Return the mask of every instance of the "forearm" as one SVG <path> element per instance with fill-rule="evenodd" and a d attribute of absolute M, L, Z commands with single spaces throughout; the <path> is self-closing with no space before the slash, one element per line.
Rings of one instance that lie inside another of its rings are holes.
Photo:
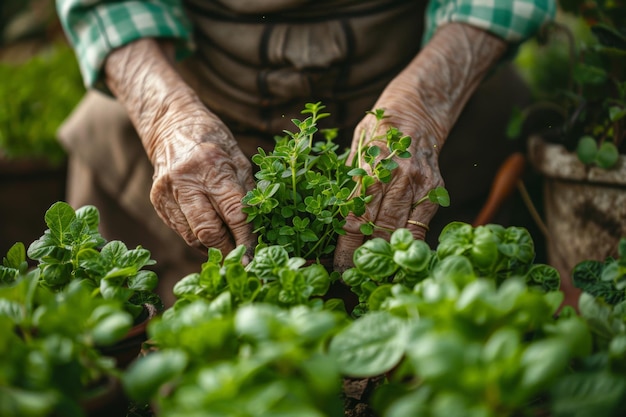
<path fill-rule="evenodd" d="M 378 101 L 377 107 L 393 108 L 394 118 L 393 123 L 402 127 L 407 134 L 411 132 L 420 132 L 419 137 L 414 138 L 416 144 L 430 146 L 437 154 L 467 102 L 487 74 L 500 60 L 507 48 L 506 42 L 482 30 L 460 23 L 450 23 L 440 27 L 432 39 L 416 57 L 389 85 Z"/>
<path fill-rule="evenodd" d="M 161 160 L 158 154 L 168 153 L 168 144 L 163 137 L 181 139 L 191 142 L 198 142 L 204 140 L 204 132 L 215 120 L 193 91 L 180 76 L 174 67 L 174 50 L 171 43 L 145 38 L 128 44 L 113 51 L 105 61 L 104 72 L 104 79 L 111 92 L 126 109 L 142 141 L 148 155 L 152 161 Z M 179 134 L 169 135 L 174 128 L 180 130 Z"/>

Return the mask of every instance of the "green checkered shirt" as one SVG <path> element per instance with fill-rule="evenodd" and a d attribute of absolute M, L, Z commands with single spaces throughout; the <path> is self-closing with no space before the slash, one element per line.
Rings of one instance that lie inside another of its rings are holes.
<path fill-rule="evenodd" d="M 181 0 L 153 0 L 149 1 L 131 0 L 126 1 L 114 0 L 56 0 L 57 11 L 61 22 L 68 37 L 75 49 L 86 86 L 91 87 L 97 84 L 100 78 L 102 65 L 108 53 L 113 49 L 143 37 L 156 37 L 177 39 L 181 56 L 187 53 L 192 47 L 191 35 L 192 31 L 184 13 Z M 543 24 L 553 19 L 556 12 L 555 0 L 430 0 L 427 8 L 426 25 L 423 41 L 427 42 L 432 36 L 437 27 L 447 22 L 462 22 L 488 31 L 512 44 L 519 44 L 535 34 Z"/>

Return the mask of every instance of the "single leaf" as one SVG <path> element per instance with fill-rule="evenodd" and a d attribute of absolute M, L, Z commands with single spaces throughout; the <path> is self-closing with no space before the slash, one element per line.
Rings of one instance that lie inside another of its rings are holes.
<path fill-rule="evenodd" d="M 577 155 L 580 161 L 585 164 L 590 164 L 594 162 L 598 151 L 598 146 L 596 141 L 593 137 L 589 136 L 584 136 L 579 139 L 576 150 Z"/>
<path fill-rule="evenodd" d="M 376 311 L 367 314 L 356 320 L 332 339 L 328 351 L 337 359 L 341 372 L 346 375 L 354 377 L 370 377 L 379 375 L 392 369 L 404 355 L 407 341 L 404 322 L 400 319 L 385 311 Z"/>
<path fill-rule="evenodd" d="M 161 386 L 167 382 L 182 374 L 186 367 L 188 362 L 187 354 L 179 350 L 170 349 L 168 350 L 153 352 L 133 362 L 122 376 L 122 382 L 126 393 L 135 401 L 146 402 L 150 400 L 158 391 Z"/>
<path fill-rule="evenodd" d="M 617 148 L 614 143 L 609 141 L 604 141 L 600 146 L 597 154 L 595 160 L 596 164 L 601 168 L 605 169 L 609 169 L 615 166 L 619 158 L 619 152 Z"/>
<path fill-rule="evenodd" d="M 76 216 L 74 209 L 67 203 L 60 201 L 53 204 L 46 212 L 44 216 L 45 222 L 49 229 L 51 234 L 57 242 L 64 243 L 64 235 L 69 229 Z"/>

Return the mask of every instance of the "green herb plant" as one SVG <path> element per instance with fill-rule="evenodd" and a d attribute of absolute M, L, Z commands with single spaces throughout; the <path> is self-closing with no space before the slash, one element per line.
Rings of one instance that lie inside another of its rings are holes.
<path fill-rule="evenodd" d="M 84 403 L 112 378 L 118 378 L 119 374 L 114 360 L 101 354 L 99 347 L 112 345 L 122 339 L 131 327 L 133 322 L 132 316 L 124 310 L 119 300 L 90 297 L 91 290 L 85 281 L 74 280 L 58 292 L 40 284 L 39 270 L 27 270 L 25 246 L 18 242 L 9 251 L 0 268 L 0 358 L 0 416 L 39 417 L 59 416 L 76 417 L 85 417 Z"/>
<path fill-rule="evenodd" d="M 318 129 L 318 121 L 330 115 L 322 112 L 325 107 L 320 102 L 306 104 L 302 113 L 310 116 L 302 120 L 291 120 L 297 128 L 296 132 L 286 131 L 284 136 L 276 138 L 275 148 L 268 153 L 261 149 L 251 159 L 259 168 L 256 174 L 257 186 L 243 197 L 244 211 L 258 236 L 260 246 L 279 245 L 285 247 L 289 255 L 313 260 L 328 257 L 333 253 L 338 235 L 344 234 L 345 217 L 350 213 L 359 216 L 365 212 L 365 206 L 373 197 L 367 193 L 369 187 L 376 182 L 387 183 L 391 180 L 393 170 L 399 166 L 395 158 L 408 158 L 411 138 L 392 126 L 383 135 L 375 135 L 385 116 L 383 109 L 370 112 L 377 120 L 371 131 L 363 131 L 359 139 L 356 155 L 351 165 L 347 164 L 348 152 L 338 153 L 338 145 L 333 142 L 337 134 L 337 129 Z M 365 234 L 371 234 L 373 226 L 365 223 L 361 231 Z M 382 148 L 375 143 L 386 143 L 385 157 Z"/>
<path fill-rule="evenodd" d="M 626 406 L 626 238 L 622 238 L 618 245 L 618 257 L 608 257 L 604 261 L 590 260 L 581 262 L 574 267 L 572 277 L 575 286 L 582 290 L 578 305 L 581 317 L 585 319 L 593 336 L 593 351 L 590 356 L 574 364 L 576 372 L 565 376 L 558 382 L 553 393 L 556 410 L 563 416 L 572 415 L 574 411 L 580 415 L 592 415 L 615 416 L 621 415 Z"/>
<path fill-rule="evenodd" d="M 621 369 L 621 339 L 597 349 L 598 338 L 589 321 L 569 306 L 559 309 L 564 298 L 555 268 L 534 262 L 534 245 L 525 229 L 492 225 L 475 227 L 456 221 L 441 233 L 439 247 L 432 249 L 405 229 L 395 230 L 388 241 L 378 238 L 369 240 L 355 252 L 355 268 L 344 273 L 346 282 L 369 294 L 360 314 L 350 317 L 329 303 L 311 302 L 309 289 L 289 302 L 277 295 L 285 288 L 278 284 L 283 273 L 294 274 L 304 259 L 288 256 L 283 246 L 265 246 L 260 264 L 249 268 L 241 263 L 244 248 L 238 248 L 222 259 L 219 250 L 212 251 L 209 262 L 176 292 L 181 301 L 148 326 L 156 350 L 132 364 L 122 380 L 128 393 L 136 402 L 151 402 L 158 416 L 200 416 L 209 411 L 218 415 L 347 415 L 355 410 L 341 409 L 342 381 L 384 377 L 366 402 L 382 417 L 417 415 L 479 415 L 484 416 L 545 415 L 566 416 L 566 395 L 573 392 L 580 401 L 577 405 L 607 416 L 618 416 L 623 377 L 614 371 L 607 377 L 606 368 L 594 359 L 610 353 L 613 369 Z M 599 385 L 591 389 L 580 382 L 590 370 L 597 371 Z M 615 316 L 612 326 L 619 331 L 625 324 Z M 312 275 L 326 276 L 323 268 L 310 270 Z"/>
<path fill-rule="evenodd" d="M 40 284 L 57 292 L 74 281 L 83 281 L 91 290 L 93 297 L 119 300 L 134 317 L 139 317 L 143 310 L 143 304 L 149 302 L 160 308 L 161 302 L 154 290 L 159 282 L 155 272 L 142 268 L 155 264 L 149 251 L 141 247 L 130 249 L 121 241 L 106 241 L 99 232 L 99 213 L 96 207 L 88 205 L 75 210 L 65 202 L 60 201 L 55 203 L 46 211 L 44 219 L 48 228 L 41 237 L 30 244 L 27 250 L 28 257 L 37 262 Z"/>
<path fill-rule="evenodd" d="M 329 273 L 324 266 L 316 263 L 306 264 L 305 258 L 291 257 L 283 246 L 274 245 L 260 248 L 251 262 L 244 267 L 242 262 L 246 247 L 240 246 L 224 257 L 220 251 L 214 248 L 209 248 L 207 261 L 202 264 L 200 272 L 189 274 L 176 283 L 173 290 L 176 300 L 172 309 L 163 313 L 167 316 L 183 306 L 198 300 L 210 301 L 228 296 L 229 302 L 235 307 L 248 304 L 262 302 L 285 307 L 304 305 L 322 307 L 323 303 L 321 297 L 326 294 L 332 281 L 337 278 L 337 273 Z"/>
<path fill-rule="evenodd" d="M 341 378 L 337 365 L 326 349 L 329 340 L 345 323 L 345 316 L 326 310 L 303 305 L 284 307 L 269 303 L 256 303 L 234 306 L 226 292 L 214 300 L 196 300 L 149 324 L 150 337 L 157 349 L 133 363 L 124 376 L 123 381 L 127 394 L 136 402 L 150 402 L 159 415 L 174 417 L 212 415 L 229 416 L 238 415 L 252 416 L 271 415 L 340 417 L 344 415 L 340 396 Z"/>
<path fill-rule="evenodd" d="M 329 351 L 338 361 L 342 375 L 354 378 L 371 378 L 381 374 L 386 376 L 386 382 L 378 387 L 370 401 L 377 415 L 388 417 L 415 415 L 443 416 L 454 415 L 508 416 L 517 415 L 541 415 L 552 410 L 549 395 L 560 378 L 570 374 L 572 363 L 591 354 L 592 337 L 586 322 L 569 307 L 556 314 L 564 297 L 559 290 L 559 275 L 553 267 L 534 263 L 534 245 L 526 230 L 492 225 L 475 227 L 455 221 L 442 231 L 437 248 L 430 250 L 423 242 L 414 240 L 408 230 L 396 230 L 389 241 L 373 239 L 365 243 L 354 255 L 355 269 L 345 271 L 343 278 L 364 301 L 360 306 L 360 315 L 348 326 L 340 330 L 330 342 Z"/>
<path fill-rule="evenodd" d="M 342 279 L 359 298 L 359 305 L 354 309 L 353 314 L 359 316 L 372 309 L 376 310 L 390 293 L 394 285 L 400 284 L 407 288 L 411 288 L 432 275 L 434 270 L 462 280 L 464 275 L 488 278 L 499 284 L 513 277 L 521 277 L 529 287 L 537 288 L 542 291 L 555 291 L 559 289 L 560 279 L 558 272 L 551 266 L 534 262 L 535 254 L 534 244 L 531 236 L 525 228 L 511 226 L 506 228 L 495 224 L 474 227 L 462 222 L 450 222 L 441 232 L 437 249 L 431 249 L 424 241 L 414 239 L 408 229 L 399 229 L 393 232 L 389 241 L 381 238 L 375 238 L 367 241 L 356 250 L 353 257 L 354 267 L 347 270 L 342 274 Z"/>

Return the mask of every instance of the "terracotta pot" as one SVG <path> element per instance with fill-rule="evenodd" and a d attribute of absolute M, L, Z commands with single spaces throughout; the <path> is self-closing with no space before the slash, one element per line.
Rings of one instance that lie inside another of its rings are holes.
<path fill-rule="evenodd" d="M 545 221 L 548 231 L 547 252 L 548 262 L 560 272 L 566 295 L 570 301 L 575 301 L 580 292 L 571 284 L 571 272 L 576 264 L 585 260 L 597 260 L 602 261 L 608 256 L 618 257 L 617 250 L 619 239 L 626 236 L 626 157 L 620 156 L 617 166 L 610 170 L 587 166 L 581 163 L 575 153 L 569 152 L 562 146 L 545 142 L 539 137 L 532 137 L 529 141 L 529 161 L 544 178 L 544 199 Z"/>
<path fill-rule="evenodd" d="M 148 324 L 158 313 L 157 308 L 151 304 L 144 304 L 144 312 L 139 318 L 139 323 L 132 327 L 123 340 L 111 346 L 103 347 L 99 349 L 104 356 L 115 357 L 118 369 L 126 369 L 140 354 L 143 344 L 147 339 L 146 329 Z"/>

